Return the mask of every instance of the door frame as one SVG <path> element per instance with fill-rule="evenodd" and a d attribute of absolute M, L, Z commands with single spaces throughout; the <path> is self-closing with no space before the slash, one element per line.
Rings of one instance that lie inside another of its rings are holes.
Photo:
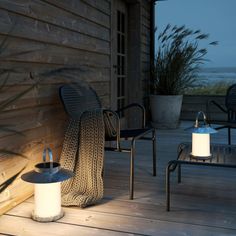
<path fill-rule="evenodd" d="M 126 6 L 127 10 L 127 44 L 127 67 L 126 100 L 126 105 L 135 102 L 142 103 L 143 93 L 142 88 L 142 84 L 141 77 L 142 79 L 141 48 L 141 5 L 140 1 L 131 1 L 119 0 L 123 2 Z M 117 98 L 117 94 L 116 89 L 117 89 L 116 80 L 114 80 L 114 67 L 113 69 L 114 61 L 114 56 L 115 58 L 113 47 L 114 49 L 114 35 L 115 35 L 113 27 L 114 23 L 114 9 L 116 5 L 115 1 L 119 1 L 117 0 L 113 0 L 111 3 L 111 72 L 110 95 L 110 103 L 112 109 L 116 109 Z M 137 121 L 135 121 L 134 117 L 127 114 L 128 120 L 127 119 L 128 125 Z"/>

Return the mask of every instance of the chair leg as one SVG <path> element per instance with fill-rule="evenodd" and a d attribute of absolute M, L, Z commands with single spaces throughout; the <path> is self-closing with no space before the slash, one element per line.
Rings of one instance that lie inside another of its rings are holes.
<path fill-rule="evenodd" d="M 130 186 L 130 200 L 133 200 L 134 192 L 134 162 L 135 146 L 135 141 L 133 138 L 131 145 L 130 161 L 130 181 L 129 186 L 130 184 L 129 188 Z"/>
<path fill-rule="evenodd" d="M 152 139 L 153 153 L 153 176 L 156 176 L 156 131 L 155 128 L 152 132 L 152 137 L 153 135 Z"/>
<path fill-rule="evenodd" d="M 228 129 L 228 144 L 231 145 L 231 130 L 229 126 Z"/>

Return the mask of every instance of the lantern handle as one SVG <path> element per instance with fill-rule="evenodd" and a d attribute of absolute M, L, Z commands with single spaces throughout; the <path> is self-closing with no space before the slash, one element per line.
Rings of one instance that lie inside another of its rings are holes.
<path fill-rule="evenodd" d="M 53 159 L 52 150 L 49 148 L 45 148 L 43 152 L 43 160 L 44 164 L 46 161 L 47 151 L 48 153 L 50 165 L 50 169 L 53 168 Z"/>
<path fill-rule="evenodd" d="M 206 126 L 208 125 L 205 113 L 203 111 L 199 111 L 197 114 L 195 122 L 195 125 L 194 125 L 196 128 L 199 127 L 199 118 L 201 114 L 202 116 L 205 127 Z"/>

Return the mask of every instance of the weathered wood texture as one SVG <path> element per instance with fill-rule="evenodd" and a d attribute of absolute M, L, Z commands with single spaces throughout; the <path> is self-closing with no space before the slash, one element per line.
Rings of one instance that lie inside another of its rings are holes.
<path fill-rule="evenodd" d="M 235 202 L 236 196 L 236 176 L 235 169 L 223 168 L 215 168 L 203 166 L 193 167 L 184 165 L 182 168 L 182 184 L 177 184 L 177 174 L 172 174 L 171 181 L 171 211 L 166 213 L 165 206 L 165 168 L 169 160 L 177 159 L 177 148 L 179 143 L 189 141 L 191 134 L 185 131 L 185 128 L 190 126 L 193 122 L 182 122 L 180 128 L 175 130 L 157 130 L 157 151 L 158 169 L 156 178 L 152 176 L 151 144 L 146 141 L 140 141 L 136 143 L 135 174 L 135 191 L 134 200 L 128 200 L 129 166 L 129 154 L 124 154 L 108 152 L 105 156 L 105 166 L 104 179 L 105 185 L 104 198 L 100 204 L 83 209 L 72 207 L 64 208 L 66 215 L 57 222 L 45 224 L 38 223 L 30 219 L 30 215 L 33 208 L 33 199 L 31 198 L 0 217 L 0 233 L 11 235 L 94 235 L 128 235 L 179 236 L 183 235 L 196 236 L 209 236 L 236 235 L 236 206 Z M 218 133 L 212 136 L 212 142 L 221 143 L 227 143 L 227 134 L 226 130 L 222 130 Z M 236 133 L 233 131 L 233 143 L 236 144 Z"/>
<path fill-rule="evenodd" d="M 151 2 L 149 1 L 142 0 L 141 5 L 141 57 L 142 77 L 142 85 L 144 104 L 148 104 L 148 96 L 150 93 L 150 12 Z"/>
<path fill-rule="evenodd" d="M 4 132 L 0 133 L 1 148 L 5 148 L 21 152 L 29 157 L 26 171 L 32 168 L 35 163 L 39 161 L 44 147 L 49 145 L 53 150 L 55 158 L 60 155 L 61 145 L 63 140 L 66 116 L 58 96 L 58 89 L 61 84 L 81 80 L 89 82 L 99 95 L 104 106 L 110 108 L 111 52 L 111 1 L 105 0 L 94 1 L 74 0 L 25 0 L 21 1 L 11 0 L 0 0 L 0 43 L 7 37 L 6 46 L 0 55 L 0 70 L 14 70 L 10 75 L 4 90 L 0 95 L 0 102 L 26 89 L 35 82 L 28 78 L 31 71 L 36 81 L 40 74 L 40 84 L 20 99 L 9 106 L 1 113 L 0 120 L 1 124 L 13 125 L 16 130 L 22 132 L 24 136 Z M 149 71 L 149 44 L 150 6 L 148 1 L 142 0 L 141 5 L 141 23 L 139 31 L 141 35 L 141 42 L 139 60 L 140 60 L 143 86 L 140 86 L 140 91 L 143 87 L 146 95 L 148 87 Z M 0 195 L 0 214 L 26 198 L 32 191 L 32 187 L 27 186 L 19 179 L 5 192 Z M 0 180 L 2 184 L 11 175 L 22 166 L 18 164 L 18 158 L 14 156 L 9 159 L 2 159 L 0 172 L 5 171 Z M 19 194 L 21 189 L 25 189 L 23 196 Z M 135 78 L 136 82 L 140 82 L 140 78 Z M 8 197 L 10 201 L 2 201 Z M 55 72 L 49 75 L 50 70 Z M 62 71 L 57 69 L 64 68 Z M 13 169 L 8 167 L 12 165 Z"/>
<path fill-rule="evenodd" d="M 186 120 L 195 120 L 197 112 L 199 111 L 203 111 L 207 114 L 209 119 L 218 122 L 222 121 L 226 121 L 227 117 L 227 114 L 222 112 L 220 109 L 213 105 L 211 104 L 208 108 L 208 103 L 213 100 L 220 104 L 223 108 L 225 104 L 225 96 L 201 95 L 184 95 L 183 100 L 181 115 L 181 119 Z"/>
<path fill-rule="evenodd" d="M 26 165 L 25 171 L 32 169 L 35 163 L 41 160 L 44 146 L 51 146 L 55 158 L 60 155 L 64 132 L 66 116 L 58 95 L 58 88 L 63 83 L 85 80 L 89 82 L 99 94 L 104 105 L 109 107 L 110 101 L 110 6 L 110 1 L 104 0 L 95 1 L 71 0 L 67 1 L 61 0 L 25 0 L 21 1 L 11 0 L 1 0 L 0 5 L 0 43 L 7 37 L 4 51 L 0 52 L 0 69 L 14 69 L 7 82 L 6 87 L 0 95 L 0 102 L 28 88 L 33 82 L 29 77 L 30 71 L 37 80 L 37 75 L 61 68 L 68 68 L 48 76 L 42 76 L 39 85 L 13 104 L 1 112 L 0 119 L 1 124 L 13 125 L 16 130 L 22 132 L 23 136 L 5 132 L 0 132 L 0 139 L 1 147 L 20 152 L 27 155 L 29 159 L 26 163 L 15 156 L 0 158 L 0 184 Z M 22 182 L 18 176 L 17 180 L 5 191 L 0 196 L 0 214 L 27 198 L 32 192 L 32 186 Z M 5 78 L 1 77 L 1 82 Z"/>

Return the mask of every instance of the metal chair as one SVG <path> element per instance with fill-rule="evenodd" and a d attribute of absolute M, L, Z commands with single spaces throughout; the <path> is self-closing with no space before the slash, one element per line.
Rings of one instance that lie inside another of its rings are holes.
<path fill-rule="evenodd" d="M 228 130 L 228 144 L 231 145 L 231 129 L 235 129 L 236 127 L 236 84 L 232 84 L 227 90 L 227 91 L 225 99 L 225 107 L 223 107 L 219 104 L 216 101 L 212 100 L 208 102 L 207 110 L 209 121 L 209 123 L 214 123 L 213 119 L 211 119 L 211 105 L 213 105 L 215 106 L 222 111 L 222 112 L 227 114 L 227 120 L 222 123 L 224 124 L 220 126 L 215 128 L 217 130 L 225 128 L 229 129 Z"/>
<path fill-rule="evenodd" d="M 105 147 L 105 151 L 126 152 L 130 153 L 130 180 L 129 184 L 130 191 L 129 198 L 133 200 L 134 192 L 134 162 L 136 141 L 140 139 L 152 141 L 153 160 L 153 176 L 156 176 L 156 132 L 154 128 L 145 128 L 145 108 L 139 104 L 135 103 L 127 106 L 121 109 L 117 112 L 107 109 L 103 110 L 105 126 L 105 141 L 111 141 L 115 142 L 115 145 L 111 147 Z M 99 99 L 96 93 L 89 85 L 85 84 L 66 84 L 60 88 L 60 97 L 67 113 L 70 117 L 74 119 L 78 119 L 83 112 L 87 110 L 94 109 L 101 109 L 101 104 Z M 138 129 L 128 129 L 122 130 L 120 124 L 119 113 L 133 107 L 138 107 L 141 113 L 142 117 L 142 127 Z M 130 140 L 130 147 L 123 147 L 121 142 L 125 140 Z"/>

